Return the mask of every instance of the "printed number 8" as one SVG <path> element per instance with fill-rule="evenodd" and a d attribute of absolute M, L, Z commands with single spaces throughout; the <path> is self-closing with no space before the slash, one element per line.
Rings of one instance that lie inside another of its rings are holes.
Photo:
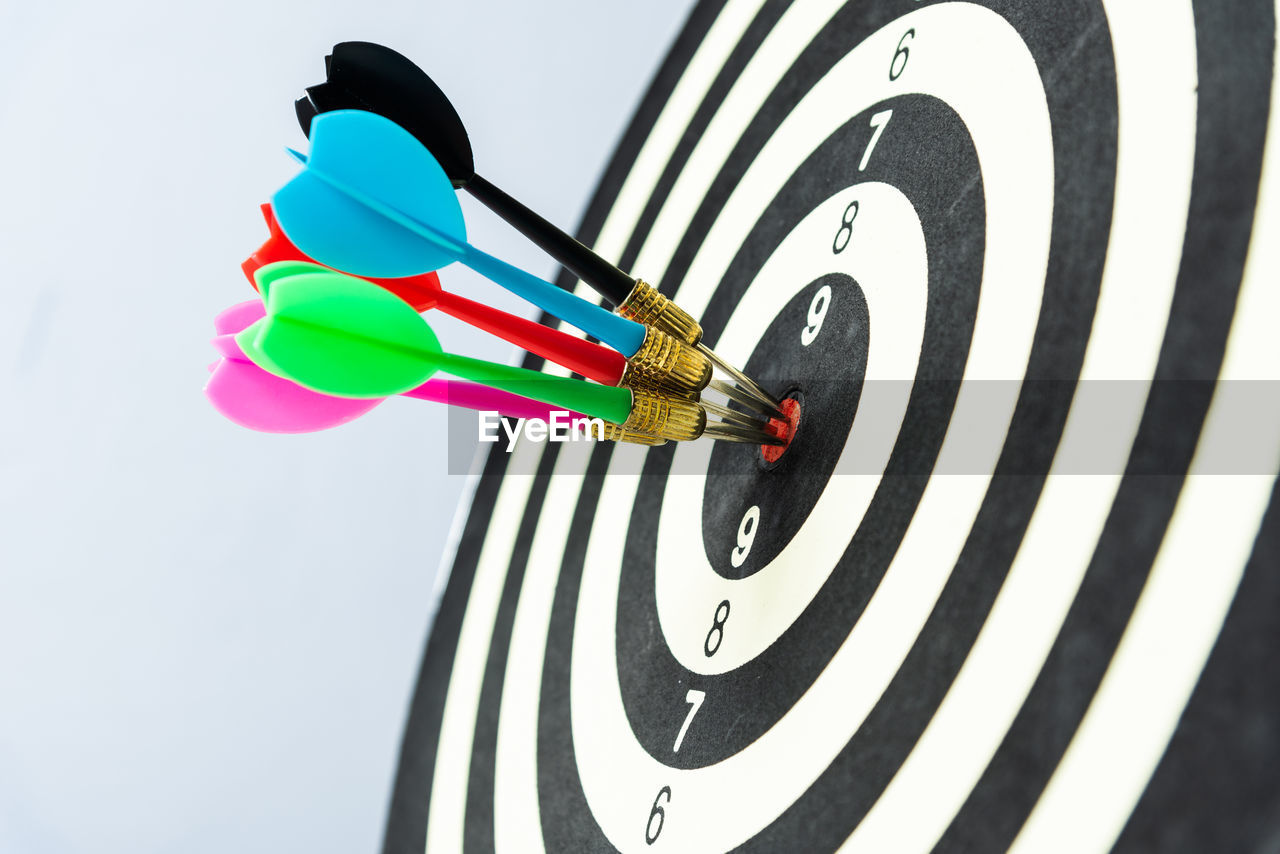
<path fill-rule="evenodd" d="M 713 657 L 723 642 L 725 625 L 730 612 L 730 604 L 728 600 L 724 600 L 718 605 L 715 613 L 712 627 L 704 643 L 704 652 L 708 658 Z"/>
<path fill-rule="evenodd" d="M 853 201 L 846 209 L 842 217 L 842 225 L 833 241 L 833 254 L 840 254 L 847 248 L 852 236 L 852 225 L 858 214 L 860 206 L 858 201 Z"/>

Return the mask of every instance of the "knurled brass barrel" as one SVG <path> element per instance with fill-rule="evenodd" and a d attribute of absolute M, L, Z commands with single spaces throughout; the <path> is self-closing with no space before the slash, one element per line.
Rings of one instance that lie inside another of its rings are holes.
<path fill-rule="evenodd" d="M 591 426 L 591 435 L 598 440 L 616 441 L 649 446 L 658 446 L 666 444 L 667 439 L 625 429 L 616 424 L 609 422 L 603 422 L 603 432 L 599 428 L 599 424 L 593 422 Z"/>
<path fill-rule="evenodd" d="M 636 280 L 635 286 L 625 301 L 617 307 L 617 314 L 663 332 L 692 347 L 700 342 L 703 331 L 698 321 L 653 287 L 641 280 Z"/>
<path fill-rule="evenodd" d="M 628 361 L 627 367 L 619 384 L 632 389 L 646 389 L 666 392 L 678 396 L 697 395 L 711 380 L 712 364 L 705 355 L 668 334 L 649 326 L 642 345 Z"/>
<path fill-rule="evenodd" d="M 705 411 L 697 402 L 646 390 L 632 389 L 633 400 L 631 413 L 628 419 L 621 425 L 622 429 L 678 441 L 697 439 L 703 432 L 707 423 Z"/>

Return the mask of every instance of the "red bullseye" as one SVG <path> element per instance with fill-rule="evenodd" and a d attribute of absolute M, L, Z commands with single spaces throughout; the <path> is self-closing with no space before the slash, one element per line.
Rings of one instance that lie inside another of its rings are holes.
<path fill-rule="evenodd" d="M 771 420 L 767 426 L 767 432 L 771 435 L 783 439 L 786 444 L 775 446 L 762 446 L 761 451 L 765 462 L 770 465 L 774 464 L 784 455 L 796 433 L 801 416 L 801 407 L 799 401 L 793 398 L 786 398 L 781 403 L 781 410 L 786 416 L 786 421 L 776 418 Z"/>

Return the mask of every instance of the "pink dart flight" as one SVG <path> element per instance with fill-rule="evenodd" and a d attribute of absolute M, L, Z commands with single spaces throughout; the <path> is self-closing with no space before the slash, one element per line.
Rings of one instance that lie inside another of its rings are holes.
<path fill-rule="evenodd" d="M 219 413 L 239 425 L 262 432 L 279 433 L 315 432 L 345 424 L 372 409 L 386 398 L 350 399 L 317 393 L 263 370 L 246 357 L 235 342 L 234 335 L 264 316 L 265 311 L 261 300 L 249 300 L 226 309 L 214 319 L 217 336 L 212 342 L 222 357 L 210 367 L 212 374 L 204 392 Z M 544 403 L 479 384 L 454 380 L 432 379 L 402 396 L 486 411 L 496 411 L 506 417 L 550 420 L 553 408 Z M 583 417 L 576 413 L 570 413 L 570 417 Z"/>

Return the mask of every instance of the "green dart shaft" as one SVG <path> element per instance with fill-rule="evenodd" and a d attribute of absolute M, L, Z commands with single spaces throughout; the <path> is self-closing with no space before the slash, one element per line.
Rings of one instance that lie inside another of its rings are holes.
<path fill-rule="evenodd" d="M 594 384 L 583 380 L 552 376 L 538 372 L 448 353 L 442 353 L 434 358 L 440 370 L 458 377 L 487 385 L 611 422 L 621 424 L 629 419 L 632 403 L 631 390 L 624 388 Z"/>
<path fill-rule="evenodd" d="M 266 303 L 267 316 L 236 336 L 245 354 L 262 367 L 321 393 L 355 398 L 388 396 L 414 388 L 438 371 L 616 423 L 625 423 L 632 411 L 631 390 L 561 377 L 444 352 L 428 323 L 404 301 L 371 283 L 315 266 L 283 263 L 263 267 L 257 275 Z"/>

